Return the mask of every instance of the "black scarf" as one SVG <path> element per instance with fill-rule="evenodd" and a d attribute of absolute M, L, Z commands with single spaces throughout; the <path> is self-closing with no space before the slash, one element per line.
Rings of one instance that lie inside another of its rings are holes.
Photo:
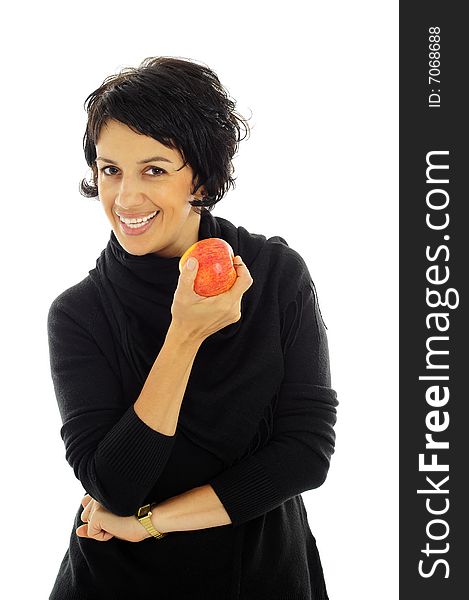
<path fill-rule="evenodd" d="M 273 408 L 283 377 L 283 360 L 277 270 L 270 268 L 273 245 L 268 243 L 264 235 L 250 233 L 243 227 L 237 227 L 224 218 L 213 216 L 207 209 L 203 209 L 199 229 L 199 240 L 215 236 L 226 240 L 246 264 L 254 280 L 253 284 L 242 297 L 240 320 L 214 333 L 202 343 L 195 358 L 179 415 L 178 428 L 194 443 L 213 453 L 229 465 L 243 457 L 259 436 L 258 430 L 263 421 L 271 426 Z M 171 320 L 170 310 L 179 275 L 179 257 L 165 258 L 152 253 L 141 256 L 132 255 L 123 249 L 112 230 L 110 240 L 96 262 L 96 268 L 88 272 L 100 293 L 114 336 L 121 346 L 141 389 L 161 348 Z"/>

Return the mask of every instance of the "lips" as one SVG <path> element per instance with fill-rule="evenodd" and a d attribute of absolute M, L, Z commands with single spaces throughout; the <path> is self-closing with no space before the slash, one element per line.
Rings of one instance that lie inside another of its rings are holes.
<path fill-rule="evenodd" d="M 143 223 L 139 223 L 128 225 L 119 218 L 118 220 L 121 229 L 126 235 L 135 236 L 140 235 L 146 232 L 152 225 L 156 220 L 160 212 L 161 211 L 157 211 L 157 213 L 147 221 Z"/>

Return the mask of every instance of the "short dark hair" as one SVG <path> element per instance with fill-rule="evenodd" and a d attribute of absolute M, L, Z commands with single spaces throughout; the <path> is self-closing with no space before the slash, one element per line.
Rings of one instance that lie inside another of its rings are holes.
<path fill-rule="evenodd" d="M 232 162 L 240 141 L 250 134 L 250 128 L 246 120 L 235 111 L 236 102 L 232 100 L 214 72 L 208 66 L 180 57 L 159 56 L 145 58 L 138 67 L 124 67 L 118 74 L 107 77 L 100 86 L 86 98 L 84 105 L 88 118 L 83 144 L 86 161 L 93 173 L 92 183 L 82 179 L 79 185 L 80 194 L 88 198 L 98 197 L 96 157 L 96 145 L 102 125 L 109 120 L 116 120 L 125 124 L 138 133 L 152 137 L 167 147 L 179 150 L 186 164 L 190 165 L 194 172 L 192 194 L 204 184 L 208 195 L 202 200 L 190 200 L 192 206 L 206 206 L 210 211 L 231 187 L 235 188 L 234 168 Z M 241 137 L 241 129 L 247 134 Z"/>

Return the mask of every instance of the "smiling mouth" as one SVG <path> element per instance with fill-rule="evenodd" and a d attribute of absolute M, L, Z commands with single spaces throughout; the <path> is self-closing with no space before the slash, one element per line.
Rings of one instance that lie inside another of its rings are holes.
<path fill-rule="evenodd" d="M 134 220 L 138 222 L 143 222 L 147 221 L 157 215 L 160 211 L 160 209 L 146 215 L 140 215 L 130 216 L 116 212 L 116 216 L 122 221 L 125 222 L 129 221 L 131 222 Z"/>
<path fill-rule="evenodd" d="M 143 225 L 147 223 L 153 219 L 158 215 L 160 211 L 158 210 L 150 217 L 121 217 L 121 215 L 116 215 L 119 217 L 119 221 L 126 224 L 127 225 Z"/>
<path fill-rule="evenodd" d="M 143 233 L 147 231 L 151 226 L 156 217 L 158 216 L 161 211 L 157 211 L 155 215 L 148 219 L 142 222 L 136 223 L 127 223 L 118 218 L 121 230 L 125 233 L 129 235 L 135 235 Z"/>

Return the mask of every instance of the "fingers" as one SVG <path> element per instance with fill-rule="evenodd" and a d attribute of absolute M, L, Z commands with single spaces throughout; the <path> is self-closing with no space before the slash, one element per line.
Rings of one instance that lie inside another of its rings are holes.
<path fill-rule="evenodd" d="M 101 539 L 102 535 L 101 534 L 102 531 L 104 533 L 97 519 L 91 519 L 88 523 L 88 537 L 91 537 L 95 539 Z"/>
<path fill-rule="evenodd" d="M 240 296 L 252 285 L 253 280 L 245 264 L 240 255 L 233 256 L 233 264 L 237 273 L 237 278 L 234 284 L 227 293 L 231 292 L 236 295 Z M 203 296 L 199 296 L 194 290 L 194 281 L 196 277 L 199 265 L 198 261 L 193 256 L 186 261 L 177 286 L 181 286 L 201 300 L 207 302 L 207 299 Z M 195 266 L 193 270 L 189 269 L 188 266 L 192 258 L 195 262 Z"/>
<path fill-rule="evenodd" d="M 186 262 L 183 268 L 182 275 L 183 273 L 183 278 L 182 278 L 187 285 L 191 286 L 196 277 L 199 265 L 198 260 L 191 256 Z M 233 264 L 239 276 L 243 276 L 243 274 L 248 274 L 247 268 L 242 259 L 238 254 L 233 259 Z M 189 268 L 191 261 L 194 261 L 194 268 L 192 269 Z"/>
<path fill-rule="evenodd" d="M 89 506 L 83 510 L 80 516 L 81 520 L 86 523 L 90 520 L 90 510 Z"/>
<path fill-rule="evenodd" d="M 92 497 L 88 494 L 86 494 L 82 500 L 81 503 L 84 508 L 87 506 L 92 499 Z"/>
<path fill-rule="evenodd" d="M 242 259 L 239 255 L 235 255 L 233 259 L 233 263 L 235 267 L 240 266 L 244 266 L 244 264 Z"/>
<path fill-rule="evenodd" d="M 238 255 L 234 257 L 233 263 L 237 272 L 238 277 L 231 289 L 238 293 L 244 293 L 253 284 L 253 279 L 248 270 L 241 257 Z"/>
<path fill-rule="evenodd" d="M 95 500 L 87 493 L 82 500 L 81 503 L 84 508 L 80 517 L 84 524 L 79 526 L 76 530 L 76 534 L 80 537 L 84 537 L 98 541 L 107 541 L 113 537 L 114 535 L 102 529 L 98 520 L 93 521 L 93 508 L 98 508 L 101 506 L 99 502 Z"/>
<path fill-rule="evenodd" d="M 84 510 L 82 512 L 80 517 L 82 521 L 87 522 L 89 521 L 92 509 L 95 504 L 99 504 L 88 494 L 82 499 L 81 505 L 84 506 Z"/>

